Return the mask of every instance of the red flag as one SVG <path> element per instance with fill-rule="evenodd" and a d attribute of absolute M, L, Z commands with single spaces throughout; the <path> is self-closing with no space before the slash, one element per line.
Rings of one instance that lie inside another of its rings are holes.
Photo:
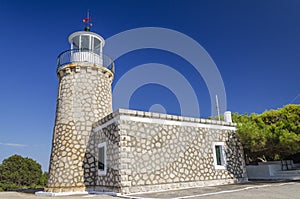
<path fill-rule="evenodd" d="M 89 18 L 84 18 L 83 21 L 85 23 L 86 23 L 91 19 Z"/>

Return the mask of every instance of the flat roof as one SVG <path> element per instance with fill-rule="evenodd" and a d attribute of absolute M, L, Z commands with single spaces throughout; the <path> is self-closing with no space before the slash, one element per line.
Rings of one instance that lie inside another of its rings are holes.
<path fill-rule="evenodd" d="M 146 112 L 142 111 L 126 109 L 119 109 L 114 112 L 106 116 L 93 124 L 93 128 L 102 128 L 118 120 L 126 120 L 139 122 L 154 123 L 170 125 L 178 125 L 198 127 L 206 128 L 221 129 L 236 130 L 236 123 L 231 123 L 227 122 L 208 119 L 181 116 L 166 114 L 150 112 Z"/>

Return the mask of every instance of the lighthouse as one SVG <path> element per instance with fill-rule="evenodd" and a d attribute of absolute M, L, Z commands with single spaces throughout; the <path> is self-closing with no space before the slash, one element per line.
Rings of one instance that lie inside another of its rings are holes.
<path fill-rule="evenodd" d="M 89 154 L 88 146 L 92 132 L 92 124 L 112 112 L 112 95 L 111 86 L 114 76 L 114 64 L 112 60 L 102 52 L 105 42 L 103 38 L 99 35 L 90 31 L 89 25 L 86 25 L 84 31 L 75 32 L 69 36 L 70 49 L 59 54 L 57 62 L 57 75 L 59 80 L 59 84 L 57 97 L 56 118 L 53 133 L 49 172 L 49 177 L 47 186 L 45 192 L 82 192 L 86 190 L 85 183 L 85 162 L 89 161 Z M 86 18 L 84 22 L 88 22 L 91 18 Z"/>
<path fill-rule="evenodd" d="M 230 111 L 225 113 L 225 121 L 220 121 L 166 114 L 155 113 L 126 109 L 118 109 L 112 113 L 112 92 L 111 85 L 114 78 L 114 62 L 102 52 L 105 42 L 101 36 L 90 31 L 89 23 L 90 17 L 84 19 L 86 26 L 84 31 L 75 32 L 69 36 L 70 49 L 59 53 L 57 63 L 57 74 L 59 81 L 57 100 L 56 117 L 53 133 L 48 182 L 44 192 L 39 192 L 35 194 L 53 196 L 102 192 L 113 192 L 123 194 L 173 189 L 185 187 L 195 187 L 213 185 L 217 185 L 247 181 L 247 177 L 242 145 L 236 132 L 236 124 L 232 123 Z"/>

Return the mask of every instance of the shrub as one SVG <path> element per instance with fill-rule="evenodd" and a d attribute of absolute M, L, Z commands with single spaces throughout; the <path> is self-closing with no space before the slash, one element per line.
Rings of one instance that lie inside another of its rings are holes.
<path fill-rule="evenodd" d="M 18 155 L 14 155 L 4 160 L 0 166 L 0 186 L 2 190 L 7 191 L 15 190 L 20 188 L 35 187 L 41 183 L 41 179 L 43 178 L 43 182 L 42 187 L 45 183 L 45 180 L 44 180 L 41 168 L 41 165 L 39 164 L 35 161 L 29 158 L 23 158 L 22 156 Z"/>
<path fill-rule="evenodd" d="M 10 182 L 11 183 L 0 183 L 0 189 L 3 191 L 14 191 L 20 188 L 15 184 Z"/>

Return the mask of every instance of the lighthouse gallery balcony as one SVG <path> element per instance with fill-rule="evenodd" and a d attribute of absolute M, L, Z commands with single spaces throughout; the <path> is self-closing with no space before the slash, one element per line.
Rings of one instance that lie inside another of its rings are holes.
<path fill-rule="evenodd" d="M 106 55 L 102 53 L 96 53 L 89 49 L 70 49 L 72 50 L 67 50 L 59 54 L 57 61 L 57 70 L 66 65 L 71 64 L 87 63 L 92 65 L 95 66 L 100 66 L 104 67 L 108 69 L 114 73 L 114 63 L 112 59 Z"/>

